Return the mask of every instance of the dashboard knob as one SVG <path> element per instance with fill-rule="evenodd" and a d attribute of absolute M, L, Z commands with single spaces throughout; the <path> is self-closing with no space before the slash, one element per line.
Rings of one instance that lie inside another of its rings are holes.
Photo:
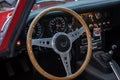
<path fill-rule="evenodd" d="M 117 49 L 117 45 L 112 45 L 112 50 L 113 50 Z"/>

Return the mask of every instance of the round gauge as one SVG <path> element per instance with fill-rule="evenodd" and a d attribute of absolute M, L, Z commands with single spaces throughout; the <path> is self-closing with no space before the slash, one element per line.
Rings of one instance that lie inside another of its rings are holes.
<path fill-rule="evenodd" d="M 36 27 L 34 29 L 32 37 L 34 38 L 38 38 L 42 37 L 43 33 L 43 29 L 41 25 L 39 24 L 41 23 L 37 23 Z M 27 37 L 28 28 L 29 30 L 29 24 L 28 27 L 25 27 L 25 34 Z"/>
<path fill-rule="evenodd" d="M 33 36 L 32 34 L 33 38 L 38 38 L 42 37 L 43 33 L 43 29 L 41 25 L 39 24 L 41 23 L 37 23 L 37 24 L 33 32 Z"/>
<path fill-rule="evenodd" d="M 53 33 L 61 32 L 65 32 L 67 29 L 65 21 L 63 17 L 57 17 L 53 19 L 49 22 L 50 31 Z"/>

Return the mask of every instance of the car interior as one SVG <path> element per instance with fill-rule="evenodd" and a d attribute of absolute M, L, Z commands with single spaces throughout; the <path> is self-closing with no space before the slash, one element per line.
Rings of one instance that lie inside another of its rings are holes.
<path fill-rule="evenodd" d="M 58 80 L 71 80 L 69 79 L 78 80 L 120 80 L 120 37 L 120 33 L 119 29 L 120 25 L 120 0 L 81 0 L 77 1 L 67 2 L 65 3 L 56 5 L 56 6 L 41 8 L 30 12 L 30 13 L 27 20 L 22 28 L 21 33 L 18 34 L 19 37 L 16 40 L 16 44 L 14 44 L 14 50 L 12 56 L 13 57 L 24 55 L 27 55 L 28 59 L 30 65 L 29 66 L 32 71 L 34 74 L 34 76 L 36 76 L 41 80 L 41 79 L 45 80 L 49 79 Z M 24 58 L 23 61 L 24 63 Z"/>

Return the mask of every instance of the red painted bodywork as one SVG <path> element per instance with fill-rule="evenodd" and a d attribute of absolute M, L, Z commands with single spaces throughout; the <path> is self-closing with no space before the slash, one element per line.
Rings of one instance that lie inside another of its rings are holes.
<path fill-rule="evenodd" d="M 1 31 L 1 30 L 4 24 L 8 17 L 9 16 L 11 16 L 13 11 L 14 10 L 8 10 L 10 11 L 2 12 L 0 14 L 1 18 L 0 16 L 1 20 L 0 18 L 0 33 Z"/>
<path fill-rule="evenodd" d="M 14 30 L 19 19 L 24 8 L 27 1 L 28 0 L 20 0 L 20 1 L 16 10 L 15 15 L 14 15 L 10 25 L 9 26 L 8 30 L 6 34 L 0 47 L 0 52 L 3 52 L 7 50 L 8 49 L 8 45 L 10 40 L 10 36 L 11 37 Z"/>

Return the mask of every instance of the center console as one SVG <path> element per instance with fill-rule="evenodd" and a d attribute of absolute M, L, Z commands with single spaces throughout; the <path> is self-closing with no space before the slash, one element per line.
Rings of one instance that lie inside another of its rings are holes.
<path fill-rule="evenodd" d="M 92 13 L 88 13 L 80 14 L 86 22 L 88 26 L 91 33 L 92 39 L 92 45 L 93 49 L 92 47 L 93 51 L 94 51 L 103 49 L 104 45 L 104 39 L 105 35 L 104 37 L 104 32 L 111 29 L 110 25 L 111 23 L 110 14 L 107 12 L 90 12 Z M 81 53 L 86 53 L 87 47 L 87 40 L 85 32 L 82 36 L 80 49 L 81 51 Z"/>
<path fill-rule="evenodd" d="M 111 43 L 109 39 L 110 39 L 112 38 L 107 39 L 106 33 L 111 32 L 111 30 L 113 30 L 111 18 L 109 12 L 92 12 L 90 13 L 85 13 L 80 15 L 83 17 L 87 24 L 91 33 L 92 39 L 93 54 L 90 63 L 84 72 L 83 75 L 85 77 L 87 76 L 86 80 L 120 80 L 120 68 L 117 62 L 112 58 L 111 53 L 111 52 L 115 54 L 114 51 L 114 49 L 109 51 L 110 50 L 106 50 L 105 52 L 106 44 L 109 45 L 106 43 Z M 87 48 L 88 44 L 87 46 L 87 41 L 86 34 L 84 33 L 81 38 L 81 41 L 80 50 L 82 54 L 86 54 Z M 78 65 L 79 65 L 83 62 L 79 61 Z M 113 34 L 109 36 L 109 37 L 113 36 Z M 117 47 L 115 45 L 111 47 Z M 108 46 L 110 47 L 112 46 Z"/>

